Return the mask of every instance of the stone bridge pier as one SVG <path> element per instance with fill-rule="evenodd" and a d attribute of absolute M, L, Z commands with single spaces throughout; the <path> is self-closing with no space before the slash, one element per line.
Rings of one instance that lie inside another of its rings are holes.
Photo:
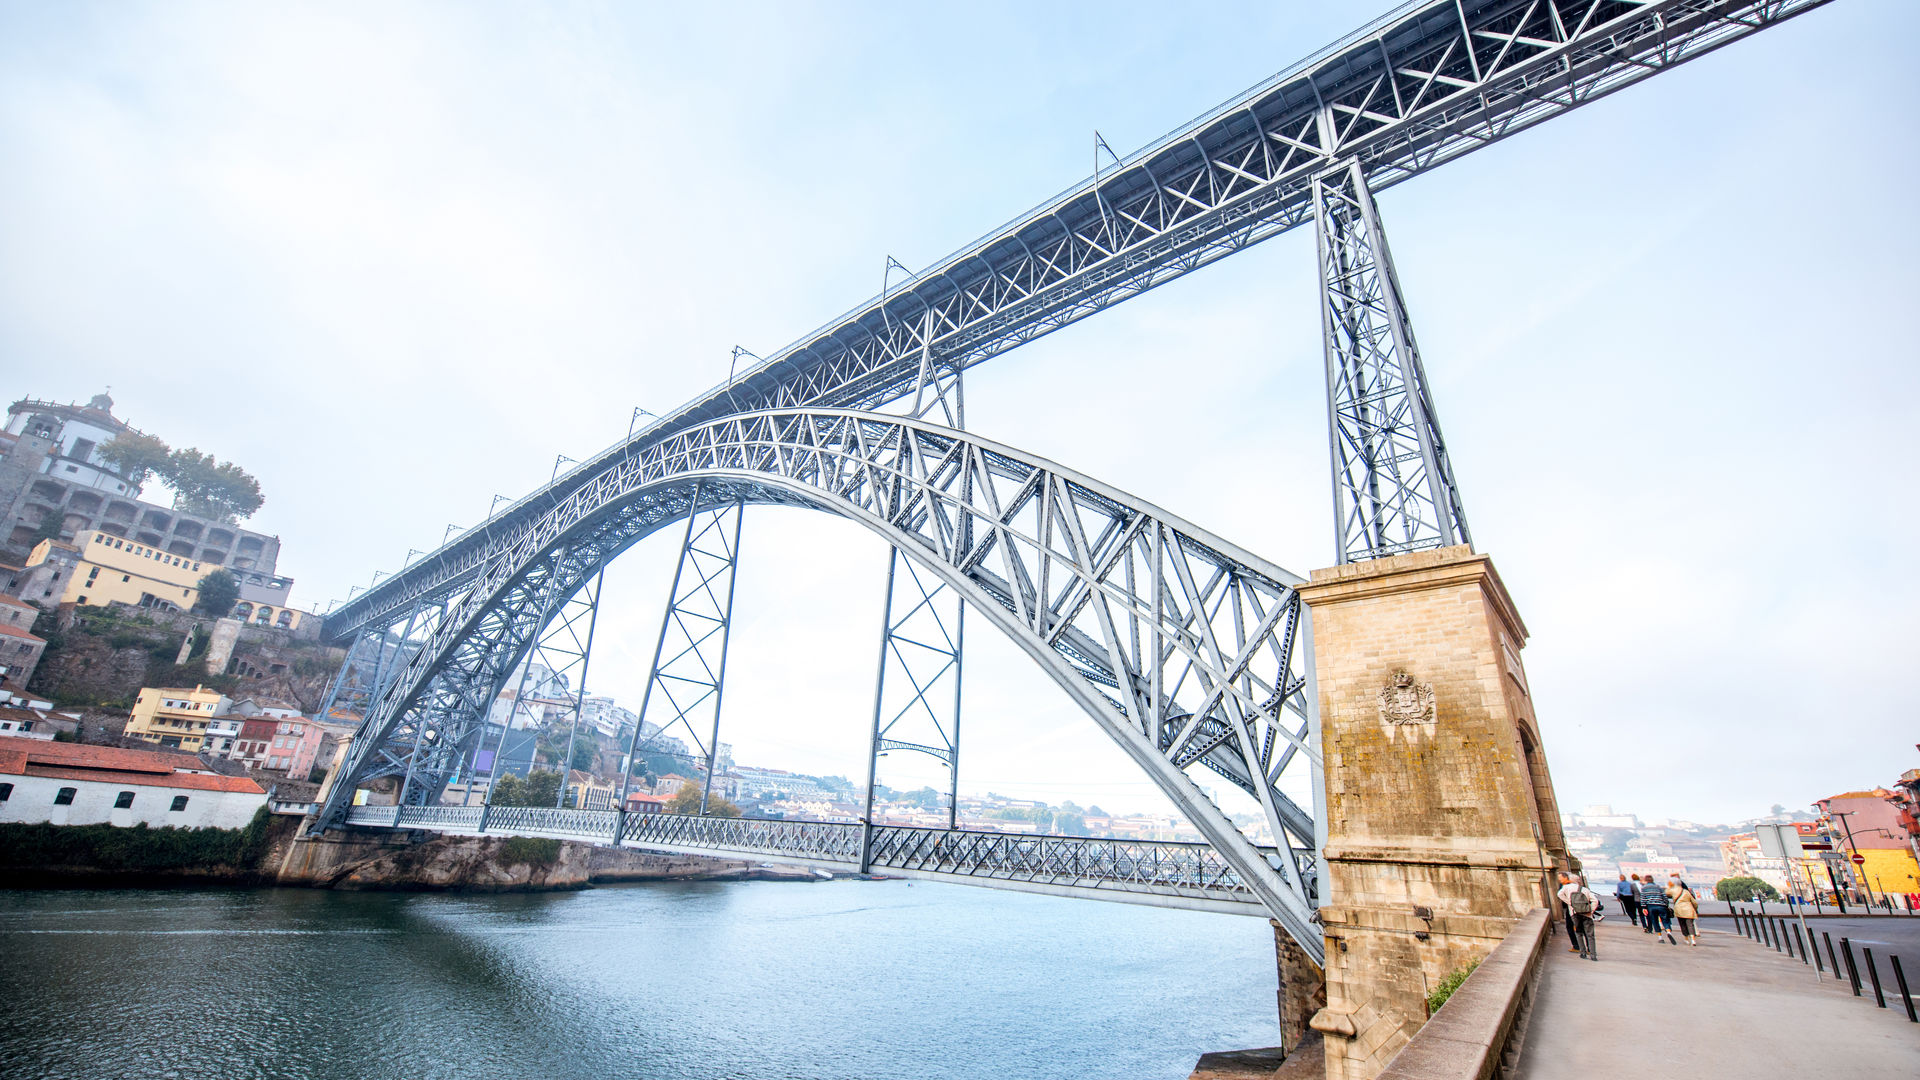
<path fill-rule="evenodd" d="M 1489 558 L 1461 545 L 1318 570 L 1300 592 L 1312 611 L 1325 769 L 1327 830 L 1321 914 L 1326 949 L 1324 1006 L 1311 1014 L 1310 1026 L 1325 1036 L 1327 1080 L 1371 1080 L 1425 1021 L 1427 990 L 1451 973 L 1487 955 L 1529 909 L 1550 904 L 1552 872 L 1566 863 L 1564 838 L 1520 653 L 1527 631 Z M 1311 966 L 1281 947 L 1283 1030 L 1312 1004 Z"/>

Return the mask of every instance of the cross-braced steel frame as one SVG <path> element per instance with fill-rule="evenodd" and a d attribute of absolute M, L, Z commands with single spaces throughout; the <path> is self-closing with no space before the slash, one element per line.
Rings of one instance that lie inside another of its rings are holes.
<path fill-rule="evenodd" d="M 1336 540 L 1340 563 L 1350 562 L 1470 542 L 1464 512 L 1378 211 L 1359 163 L 1314 181 L 1317 247 L 1324 289 L 1321 316 L 1326 358 Z"/>
<path fill-rule="evenodd" d="M 739 501 L 712 506 L 689 515 L 639 715 L 629 741 L 618 799 L 623 807 L 634 772 L 641 767 L 638 754 L 658 752 L 683 735 L 691 740 L 697 755 L 687 764 L 702 771 L 701 813 L 707 812 L 717 765 L 727 657 L 744 503 Z"/>
<path fill-rule="evenodd" d="M 948 771 L 947 807 L 949 828 L 957 828 L 958 787 L 965 620 L 965 605 L 959 594 L 931 571 L 922 569 L 897 548 L 890 548 L 868 765 L 863 821 L 871 828 L 879 759 L 897 751 L 922 754 L 941 762 Z"/>
<path fill-rule="evenodd" d="M 965 601 L 935 576 L 921 571 L 898 548 L 889 548 L 880 648 L 862 820 L 869 838 L 873 835 L 873 812 L 881 758 L 898 751 L 924 754 L 942 763 L 948 772 L 947 801 L 949 828 L 957 828 L 961 709 L 964 669 Z M 927 310 L 920 336 L 921 358 L 912 394 L 901 400 L 906 415 L 962 430 L 965 426 L 964 370 L 935 359 L 932 351 L 933 311 Z"/>

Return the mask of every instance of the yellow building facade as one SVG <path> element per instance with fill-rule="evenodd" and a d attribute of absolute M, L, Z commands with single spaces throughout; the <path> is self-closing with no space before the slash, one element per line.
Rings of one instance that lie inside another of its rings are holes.
<path fill-rule="evenodd" d="M 197 686 L 191 689 L 173 688 L 141 688 L 125 730 L 126 736 L 197 753 L 204 744 L 209 721 L 223 714 L 229 702 L 220 692 Z"/>
<path fill-rule="evenodd" d="M 1862 847 L 1857 852 L 1865 861 L 1857 866 L 1857 876 L 1866 887 L 1876 893 L 1907 894 L 1920 893 L 1920 864 L 1908 848 Z M 1850 857 L 1855 853 L 1850 849 L 1847 853 Z"/>
<path fill-rule="evenodd" d="M 208 573 L 219 568 L 92 529 L 78 534 L 72 543 L 79 549 L 79 562 L 61 594 L 60 603 L 103 607 L 115 601 L 135 606 L 190 609 L 198 599 L 198 583 Z M 44 541 L 29 555 L 28 568 L 46 560 L 50 556 L 52 541 Z"/>

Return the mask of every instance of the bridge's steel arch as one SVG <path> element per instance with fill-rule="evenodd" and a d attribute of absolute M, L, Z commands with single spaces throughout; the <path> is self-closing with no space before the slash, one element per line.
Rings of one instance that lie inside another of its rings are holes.
<path fill-rule="evenodd" d="M 1294 796 L 1319 797 L 1319 759 L 1304 644 L 1308 630 L 1294 575 L 1134 497 L 1032 455 L 955 430 L 908 418 L 835 410 L 785 410 L 732 416 L 634 449 L 513 538 L 372 706 L 318 822 L 323 827 L 341 823 L 357 784 L 411 769 L 419 799 L 432 800 L 482 729 L 486 709 L 554 606 L 636 540 L 700 508 L 736 501 L 804 506 L 831 512 L 865 525 L 949 583 L 1047 671 L 1186 814 L 1291 933 L 1317 955 L 1319 936 L 1310 922 L 1317 817 Z M 1255 797 L 1279 842 L 1280 857 L 1263 857 L 1186 773 L 1201 763 Z"/>

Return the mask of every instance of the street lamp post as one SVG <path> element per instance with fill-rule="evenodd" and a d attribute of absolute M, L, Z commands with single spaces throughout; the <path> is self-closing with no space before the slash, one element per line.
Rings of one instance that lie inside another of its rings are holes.
<path fill-rule="evenodd" d="M 1850 827 L 1850 822 L 1846 820 L 1858 811 L 1834 812 L 1829 810 L 1829 817 L 1840 817 L 1847 840 L 1847 846 L 1851 851 L 1855 867 L 1860 867 L 1864 865 L 1864 860 L 1860 855 Z M 1864 876 L 1862 872 L 1856 869 L 1849 871 L 1851 879 L 1855 882 L 1857 887 L 1864 887 Z"/>

